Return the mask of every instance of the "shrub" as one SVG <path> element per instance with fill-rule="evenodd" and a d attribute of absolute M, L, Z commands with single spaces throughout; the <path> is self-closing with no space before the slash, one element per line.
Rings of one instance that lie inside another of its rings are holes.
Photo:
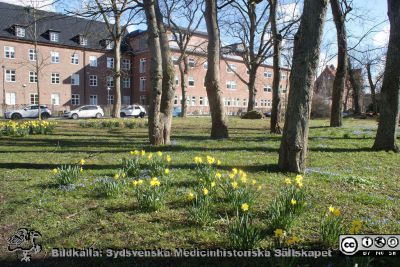
<path fill-rule="evenodd" d="M 320 233 L 321 239 L 324 245 L 328 247 L 334 247 L 338 245 L 339 239 L 339 235 L 344 233 L 343 232 L 343 220 L 340 213 L 340 210 L 331 206 L 330 206 L 328 211 L 323 217 L 321 221 L 320 228 Z"/>
<path fill-rule="evenodd" d="M 168 185 L 160 181 L 157 177 L 154 177 L 149 180 L 145 181 L 141 179 L 132 181 L 133 188 L 134 194 L 138 202 L 139 208 L 145 210 L 155 211 L 159 210 L 163 208 L 165 204 L 165 196 L 168 189 Z"/>
<path fill-rule="evenodd" d="M 243 119 L 260 119 L 264 118 L 263 112 L 262 114 L 261 112 L 256 110 L 251 110 L 253 111 L 250 111 L 246 113 L 245 113 L 240 117 Z"/>
<path fill-rule="evenodd" d="M 305 204 L 305 193 L 303 189 L 303 178 L 301 175 L 297 175 L 294 181 L 288 178 L 285 179 L 285 183 L 286 185 L 272 201 L 268 211 L 268 217 L 270 229 L 284 229 L 288 230 L 291 226 L 294 221 L 300 213 L 304 210 Z"/>
<path fill-rule="evenodd" d="M 251 217 L 250 207 L 247 203 L 243 203 L 237 211 L 235 218 L 229 222 L 228 231 L 228 237 L 229 245 L 231 248 L 244 250 L 251 249 L 255 248 L 261 239 L 260 230 L 254 226 L 253 221 Z"/>

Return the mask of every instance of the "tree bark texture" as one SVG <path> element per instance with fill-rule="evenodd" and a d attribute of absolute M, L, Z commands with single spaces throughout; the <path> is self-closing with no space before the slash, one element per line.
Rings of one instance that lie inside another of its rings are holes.
<path fill-rule="evenodd" d="M 376 86 L 373 81 L 372 76 L 371 65 L 372 64 L 368 63 L 366 65 L 368 80 L 370 87 L 371 92 L 372 108 L 373 113 L 375 116 L 378 112 L 378 107 L 376 97 Z"/>
<path fill-rule="evenodd" d="M 254 110 L 255 108 L 256 97 L 257 91 L 255 87 L 256 80 L 256 76 L 257 68 L 255 69 L 254 70 L 253 67 L 249 70 L 248 91 L 249 91 L 249 98 L 247 112 Z"/>
<path fill-rule="evenodd" d="M 354 114 L 358 114 L 357 115 L 361 114 L 360 101 L 361 88 L 360 77 L 356 77 L 356 72 L 352 67 L 350 60 L 348 62 L 348 68 L 349 78 L 353 92 L 352 96 L 353 100 Z"/>
<path fill-rule="evenodd" d="M 400 80 L 400 70 L 399 66 L 400 58 L 400 1 L 396 0 L 388 0 L 388 13 L 390 24 L 390 33 L 385 70 L 381 93 L 380 112 L 379 123 L 373 149 L 378 150 L 392 151 L 399 152 L 399 148 L 396 143 L 397 133 L 397 129 L 399 121 L 399 102 Z"/>
<path fill-rule="evenodd" d="M 293 172 L 304 172 L 308 143 L 309 120 L 311 108 L 312 93 L 320 51 L 320 45 L 324 22 L 326 16 L 327 0 L 305 0 L 299 29 L 295 37 L 294 49 L 292 66 L 290 80 L 290 87 L 288 104 L 285 117 L 285 123 L 280 147 L 279 160 L 279 166 L 281 170 Z"/>
<path fill-rule="evenodd" d="M 187 100 L 186 102 L 187 94 L 187 85 L 188 79 L 187 81 L 188 73 L 188 68 L 189 70 L 188 61 L 188 57 L 185 55 L 182 59 L 179 65 L 180 75 L 180 80 L 182 97 L 181 104 L 181 112 L 180 116 L 182 117 L 186 117 L 187 115 Z"/>
<path fill-rule="evenodd" d="M 209 0 L 205 2 L 205 9 L 204 14 L 208 35 L 207 57 L 208 67 L 205 79 L 207 95 L 209 103 L 212 121 L 211 134 L 211 139 L 217 139 L 228 138 L 228 129 L 222 99 L 222 92 L 220 86 L 220 39 L 219 28 L 217 20 L 217 0 Z"/>
<path fill-rule="evenodd" d="M 334 81 L 333 85 L 332 100 L 330 123 L 330 127 L 338 127 L 342 126 L 343 99 L 344 92 L 346 79 L 347 75 L 347 41 L 344 15 L 340 4 L 340 0 L 330 0 L 332 12 L 337 32 L 338 54 L 338 64 Z"/>

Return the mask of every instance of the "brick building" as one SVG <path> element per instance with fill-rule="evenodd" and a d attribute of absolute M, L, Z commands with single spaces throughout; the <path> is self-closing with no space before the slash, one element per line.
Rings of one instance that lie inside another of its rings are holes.
<path fill-rule="evenodd" d="M 113 103 L 114 99 L 112 68 L 114 63 L 112 52 L 112 44 L 105 23 L 44 11 L 37 11 L 37 50 L 37 60 L 35 57 L 32 13 L 22 6 L 0 3 L 0 49 L 2 53 L 0 60 L 3 75 L 0 75 L 0 84 L 2 88 L 0 103 L 5 103 L 9 109 L 16 106 L 37 103 L 37 77 L 39 76 L 40 88 L 40 102 L 49 106 L 54 110 L 63 110 L 86 104 L 108 105 Z M 147 106 L 150 86 L 150 53 L 148 49 L 146 31 L 139 30 L 127 34 L 122 48 L 123 52 L 121 66 L 123 73 L 121 84 L 122 104 L 140 103 Z M 207 96 L 204 83 L 207 67 L 206 59 L 207 33 L 196 32 L 190 43 L 189 63 L 190 67 L 188 78 L 187 99 L 189 114 L 207 114 L 209 110 Z M 247 86 L 239 79 L 235 72 L 247 81 L 247 70 L 241 58 L 231 54 L 221 57 L 221 85 L 226 113 L 231 114 L 246 110 L 248 98 Z M 272 81 L 273 75 L 272 66 L 262 65 L 258 71 L 256 86 L 257 91 L 256 108 L 262 111 L 270 111 L 272 104 Z M 288 95 L 288 87 L 289 69 L 282 69 L 281 93 L 284 108 Z M 182 99 L 179 84 L 180 80 L 178 67 L 176 63 L 176 93 L 173 105 L 180 106 Z M 171 48 L 175 64 L 179 54 L 176 44 L 170 33 Z M 35 70 L 36 60 L 40 63 L 39 75 Z"/>
<path fill-rule="evenodd" d="M 114 62 L 112 54 L 112 43 L 104 23 L 44 11 L 36 10 L 37 46 L 37 58 L 35 58 L 34 39 L 34 19 L 32 13 L 24 7 L 4 3 L 0 3 L 0 64 L 3 73 L 0 77 L 2 88 L 0 102 L 12 107 L 21 105 L 37 103 L 37 80 L 39 76 L 40 90 L 40 102 L 49 106 L 55 110 L 61 110 L 85 104 L 93 104 L 106 105 L 107 101 L 113 103 L 113 74 L 112 69 Z M 124 44 L 122 61 L 123 77 L 121 84 L 122 101 L 127 104 L 131 103 L 133 93 L 131 83 L 131 55 Z M 36 71 L 36 59 L 40 66 L 38 75 Z"/>

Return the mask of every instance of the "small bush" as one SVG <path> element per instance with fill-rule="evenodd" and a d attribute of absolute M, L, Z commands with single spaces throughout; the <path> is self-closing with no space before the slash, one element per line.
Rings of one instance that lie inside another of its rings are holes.
<path fill-rule="evenodd" d="M 263 113 L 260 112 L 256 110 L 251 110 L 253 111 L 250 111 L 246 113 L 245 113 L 240 117 L 243 119 L 260 119 L 264 118 L 264 117 Z"/>

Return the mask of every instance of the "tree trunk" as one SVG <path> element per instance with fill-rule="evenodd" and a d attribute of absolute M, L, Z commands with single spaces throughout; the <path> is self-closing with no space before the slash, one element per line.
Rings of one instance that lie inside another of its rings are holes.
<path fill-rule="evenodd" d="M 206 23 L 208 35 L 207 57 L 208 67 L 205 79 L 207 95 L 209 103 L 212 121 L 211 134 L 211 139 L 217 139 L 228 138 L 228 129 L 223 107 L 222 94 L 220 86 L 220 41 L 219 28 L 217 20 L 217 5 L 216 0 L 205 1 L 205 8 L 204 15 Z"/>
<path fill-rule="evenodd" d="M 163 125 L 161 122 L 160 106 L 161 102 L 163 74 L 162 69 L 162 59 L 160 39 L 155 10 L 154 1 L 144 1 L 144 7 L 148 29 L 148 42 L 151 58 L 151 85 L 148 116 L 149 138 L 151 145 L 161 145 L 164 143 L 163 136 Z"/>
<path fill-rule="evenodd" d="M 120 118 L 121 100 L 121 53 L 120 49 L 121 45 L 121 38 L 116 38 L 114 41 L 114 54 L 115 58 L 114 71 L 114 75 L 113 75 L 115 82 L 114 87 L 115 85 L 114 103 L 112 113 L 112 117 L 115 118 Z M 109 100 L 107 98 L 107 105 Z M 117 20 L 116 23 L 117 25 Z"/>
<path fill-rule="evenodd" d="M 171 60 L 171 55 L 168 37 L 166 31 L 163 20 L 163 16 L 160 10 L 159 6 L 159 2 L 156 0 L 154 6 L 155 4 L 155 9 L 158 27 L 160 35 L 160 39 L 162 62 L 163 77 L 162 82 L 162 94 L 160 107 L 162 127 L 163 131 L 163 141 L 165 145 L 169 145 L 170 143 L 171 128 L 172 124 L 172 119 L 173 101 L 175 93 L 174 80 L 175 74 L 174 67 Z"/>
<path fill-rule="evenodd" d="M 188 57 L 185 55 L 182 59 L 179 65 L 179 67 L 181 79 L 180 84 L 181 82 L 181 91 L 182 95 L 181 106 L 181 112 L 180 116 L 182 117 L 186 117 L 187 115 L 187 100 L 186 102 L 187 94 L 187 85 L 188 65 Z"/>
<path fill-rule="evenodd" d="M 324 21 L 326 16 L 327 0 L 305 0 L 304 3 L 303 13 L 299 29 L 295 37 L 293 60 L 290 79 L 290 87 L 288 105 L 285 117 L 285 123 L 280 147 L 279 160 L 279 166 L 283 171 L 300 172 L 305 172 L 305 164 L 308 142 L 309 121 L 311 106 L 312 92 L 312 88 L 314 81 L 320 53 L 320 45 Z"/>
<path fill-rule="evenodd" d="M 333 85 L 332 100 L 330 123 L 330 127 L 338 127 L 342 126 L 343 99 L 345 85 L 347 74 L 347 42 L 344 13 L 343 14 L 339 0 L 330 0 L 332 12 L 337 32 L 338 54 L 338 64 L 334 81 Z"/>
<path fill-rule="evenodd" d="M 367 63 L 366 67 L 367 71 L 369 86 L 370 84 L 371 96 L 373 113 L 375 116 L 378 112 L 378 108 L 376 98 L 376 86 L 373 81 L 372 79 L 371 64 L 372 63 Z"/>
<path fill-rule="evenodd" d="M 400 80 L 400 69 L 398 65 L 400 61 L 400 1 L 396 0 L 388 0 L 388 14 L 391 27 L 390 28 L 390 35 L 387 53 L 386 63 L 383 83 L 382 85 L 380 107 L 380 115 L 378 128 L 373 149 L 378 150 L 394 151 L 399 152 L 399 148 L 396 143 L 397 131 L 397 127 L 399 120 L 399 102 Z"/>
<path fill-rule="evenodd" d="M 277 0 L 270 0 L 270 9 L 271 9 L 270 13 L 271 27 L 273 39 L 274 54 L 273 57 L 273 71 L 274 75 L 272 87 L 272 105 L 270 125 L 270 133 L 280 134 L 283 132 L 279 124 L 280 121 L 281 103 L 279 88 L 281 76 L 280 71 L 280 60 L 281 54 L 282 36 L 278 33 L 276 21 L 277 4 Z"/>
<path fill-rule="evenodd" d="M 254 110 L 255 108 L 256 97 L 257 91 L 255 87 L 256 79 L 256 75 L 257 69 L 252 67 L 249 70 L 249 79 L 248 84 L 249 98 L 247 112 Z"/>
<path fill-rule="evenodd" d="M 361 114 L 360 103 L 359 105 L 360 99 L 360 94 L 361 90 L 360 77 L 356 77 L 355 71 L 352 67 L 350 60 L 348 62 L 348 68 L 349 78 L 353 91 L 353 95 L 352 93 L 353 99 L 354 114 Z"/>

